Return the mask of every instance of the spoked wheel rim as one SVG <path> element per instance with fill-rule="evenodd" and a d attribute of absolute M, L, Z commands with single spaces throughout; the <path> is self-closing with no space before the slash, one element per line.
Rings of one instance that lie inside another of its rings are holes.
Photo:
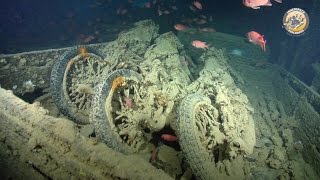
<path fill-rule="evenodd" d="M 92 53 L 87 53 L 83 54 L 79 54 L 70 60 L 67 64 L 64 74 L 62 84 L 63 90 L 63 94 L 68 103 L 72 108 L 74 112 L 72 113 L 82 122 L 88 122 L 89 110 L 90 112 L 92 98 L 94 94 L 94 86 L 99 83 L 100 76 L 102 75 L 103 69 L 106 66 L 107 62 L 102 59 L 102 57 Z"/>
<path fill-rule="evenodd" d="M 140 84 L 139 79 L 135 77 L 127 77 L 119 76 L 113 80 L 112 85 L 112 90 L 109 96 L 106 100 L 105 109 L 111 118 L 108 119 L 110 125 L 112 130 L 117 136 L 118 140 L 123 143 L 135 152 L 140 151 L 146 148 L 150 141 L 152 137 L 150 131 L 143 120 L 137 118 L 137 116 L 132 116 L 139 107 L 140 96 L 138 90 L 139 92 Z"/>
<path fill-rule="evenodd" d="M 220 118 L 218 110 L 212 105 L 211 99 L 203 95 L 195 93 L 186 96 L 182 101 L 178 109 L 178 126 L 177 130 L 179 139 L 179 143 L 182 151 L 185 157 L 193 172 L 198 178 L 203 179 L 214 179 L 218 173 L 215 169 L 215 160 L 223 155 L 221 149 L 221 144 L 224 140 L 224 136 L 220 129 L 221 127 Z"/>
<path fill-rule="evenodd" d="M 201 102 L 194 107 L 195 113 L 195 132 L 198 136 L 197 137 L 200 142 L 202 149 L 206 151 L 209 156 L 212 157 L 212 162 L 214 159 L 214 153 L 216 145 L 215 134 L 218 130 L 219 132 L 218 126 L 219 128 L 219 122 L 215 121 L 216 120 L 218 116 L 218 112 L 216 108 L 206 102 Z"/>
<path fill-rule="evenodd" d="M 118 151 L 126 154 L 130 154 L 138 152 L 145 152 L 152 148 L 151 139 L 151 133 L 147 127 L 147 119 L 150 115 L 144 113 L 144 106 L 143 98 L 145 94 L 142 93 L 144 87 L 142 83 L 142 76 L 138 73 L 132 70 L 126 69 L 118 69 L 108 74 L 101 83 L 97 85 L 95 89 L 97 93 L 94 97 L 90 119 L 93 124 L 94 124 L 96 137 L 105 143 L 110 147 Z"/>

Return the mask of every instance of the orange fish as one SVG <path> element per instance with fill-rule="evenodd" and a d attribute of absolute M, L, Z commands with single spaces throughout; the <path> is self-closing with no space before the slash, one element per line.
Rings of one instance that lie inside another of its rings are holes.
<path fill-rule="evenodd" d="M 192 42 L 192 46 L 196 47 L 197 48 L 205 49 L 209 48 L 209 45 L 205 44 L 207 43 L 199 40 L 195 40 L 193 41 Z"/>
<path fill-rule="evenodd" d="M 167 134 L 163 134 L 162 136 L 161 134 L 161 139 L 165 140 L 166 141 L 173 142 L 178 140 L 178 137 L 177 137 L 173 135 Z"/>
<path fill-rule="evenodd" d="M 272 6 L 271 2 L 269 1 L 271 0 L 243 0 L 243 5 L 250 8 L 255 9 L 260 9 L 260 6 Z M 276 2 L 281 3 L 282 3 L 282 0 L 275 0 Z"/>
<path fill-rule="evenodd" d="M 263 35 L 259 34 L 260 33 L 253 31 L 251 31 L 247 33 L 247 37 L 249 41 L 250 42 L 256 45 L 258 45 L 263 49 L 261 50 L 266 51 L 266 40 L 265 40 Z"/>
<path fill-rule="evenodd" d="M 175 27 L 174 28 L 178 31 L 183 31 L 187 29 L 188 29 L 188 27 L 182 24 L 177 24 L 173 26 Z"/>
<path fill-rule="evenodd" d="M 197 9 L 201 10 L 202 8 L 202 4 L 198 1 L 194 1 L 193 4 Z"/>

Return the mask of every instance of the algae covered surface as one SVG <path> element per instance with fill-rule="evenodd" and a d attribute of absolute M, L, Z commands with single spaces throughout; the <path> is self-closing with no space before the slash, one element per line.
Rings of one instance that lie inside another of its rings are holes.
<path fill-rule="evenodd" d="M 30 104 L 24 102 L 16 97 L 10 92 L 1 89 L 1 115 L 0 138 L 1 166 L 7 178 L 58 179 L 72 178 L 85 179 L 208 179 L 216 178 L 225 179 L 318 179 L 308 156 L 307 143 L 309 136 L 304 129 L 313 124 L 301 125 L 301 118 L 317 119 L 320 115 L 308 109 L 306 99 L 292 88 L 279 68 L 266 62 L 268 54 L 263 53 L 258 47 L 250 46 L 241 38 L 221 33 L 211 32 L 199 34 L 202 38 L 206 38 L 211 45 L 207 50 L 197 49 L 191 46 L 190 41 L 195 35 L 192 30 L 175 34 L 171 32 L 159 34 L 157 25 L 149 20 L 137 22 L 133 28 L 121 33 L 115 41 L 101 44 L 93 47 L 107 55 L 103 58 L 105 63 L 94 80 L 101 83 L 114 71 L 124 69 L 132 70 L 141 74 L 141 79 L 129 84 L 132 90 L 126 92 L 125 85 L 121 85 L 123 92 L 112 89 L 112 98 L 109 105 L 116 119 L 125 119 L 111 129 L 127 138 L 114 143 L 104 142 L 95 132 L 97 128 L 94 115 L 90 116 L 90 123 L 86 125 L 79 125 L 60 114 L 50 97 L 49 83 L 43 79 L 48 79 L 52 66 L 58 58 L 60 51 L 55 51 L 54 56 L 42 65 L 43 72 L 35 77 L 20 78 L 13 90 L 14 81 L 1 85 L 2 88 L 9 89 L 18 95 L 31 92 L 37 89 L 43 89 L 43 95 Z M 17 68 L 13 77 L 25 72 L 32 73 L 35 69 L 19 66 L 21 62 L 32 67 L 30 56 L 22 54 L 10 61 L 10 57 L 1 57 L 1 78 L 5 78 L 5 73 L 12 67 Z M 178 137 L 178 142 L 168 142 L 160 138 L 161 134 L 172 132 Z M 133 104 L 129 105 L 122 101 L 123 95 L 131 99 Z M 95 108 L 97 98 L 92 98 L 93 104 L 87 109 Z M 103 92 L 99 85 L 94 85 L 95 92 Z M 293 109 L 287 105 L 292 103 L 301 104 Z M 118 148 L 119 142 L 123 142 L 122 148 Z M 89 75 L 78 73 L 78 77 L 85 76 Z M 88 86 L 92 86 L 88 79 Z M 147 127 L 147 131 L 142 130 Z"/>

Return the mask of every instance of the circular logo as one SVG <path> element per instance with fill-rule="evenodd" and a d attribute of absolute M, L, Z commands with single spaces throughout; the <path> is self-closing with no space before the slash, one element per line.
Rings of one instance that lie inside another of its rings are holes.
<path fill-rule="evenodd" d="M 306 31 L 309 25 L 309 18 L 307 13 L 303 10 L 299 8 L 292 8 L 286 12 L 283 18 L 283 27 L 291 34 L 295 35 L 299 35 Z"/>

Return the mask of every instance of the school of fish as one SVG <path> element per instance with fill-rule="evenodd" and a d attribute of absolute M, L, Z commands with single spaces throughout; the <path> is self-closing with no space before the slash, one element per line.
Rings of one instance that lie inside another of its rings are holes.
<path fill-rule="evenodd" d="M 246 35 L 248 41 L 253 44 L 256 45 L 260 46 L 263 51 L 266 51 L 266 42 L 267 42 L 264 38 L 264 36 L 259 33 L 255 31 L 249 31 Z M 242 3 L 245 6 L 249 8 L 256 9 L 260 9 L 261 6 L 272 6 L 271 1 L 269 0 L 243 0 Z M 196 48 L 204 49 L 204 50 L 209 48 L 209 46 L 206 42 L 199 40 L 193 40 L 190 44 Z M 203 6 L 200 0 L 195 0 L 190 7 L 191 11 L 202 10 Z M 189 29 L 190 28 L 186 25 L 182 24 L 177 24 L 173 27 L 178 31 L 184 31 Z M 201 19 L 196 19 L 193 21 L 197 24 L 203 24 L 207 23 L 207 17 L 203 15 L 202 15 Z M 201 32 L 215 32 L 215 29 L 211 28 L 199 28 L 198 31 Z M 282 0 L 274 0 L 277 2 L 282 4 Z"/>
<path fill-rule="evenodd" d="M 198 13 L 197 17 L 190 18 L 185 16 L 179 21 L 181 22 L 176 24 L 172 27 L 177 31 L 187 31 L 190 29 L 195 29 L 199 33 L 209 33 L 216 32 L 216 29 L 209 27 L 204 27 L 198 28 L 193 26 L 204 26 L 209 23 L 213 21 L 212 15 L 201 14 L 206 7 L 204 1 L 205 0 L 190 0 L 190 4 L 187 5 L 190 11 Z M 141 5 L 141 1 L 137 0 L 127 0 L 127 3 L 130 4 L 139 3 L 140 7 L 156 11 L 155 13 L 159 16 L 163 16 L 175 13 L 179 7 L 175 5 L 176 0 L 169 1 L 159 0 L 149 0 L 142 1 L 142 7 Z M 249 42 L 255 45 L 260 46 L 263 51 L 266 51 L 266 41 L 264 36 L 255 30 L 251 30 L 246 33 L 246 37 Z M 272 1 L 274 1 L 278 3 L 282 3 L 282 0 L 243 0 L 242 1 L 243 6 L 256 10 L 260 9 L 261 7 L 272 6 Z M 116 15 L 126 17 L 121 19 L 127 19 L 133 18 L 127 6 L 119 6 L 115 11 Z M 211 46 L 206 42 L 199 39 L 195 39 L 190 42 L 193 47 L 205 50 Z M 97 35 L 99 35 L 99 31 L 95 31 L 94 34 L 89 35 L 81 34 L 79 36 L 80 41 L 84 43 L 88 43 L 96 39 Z M 106 1 L 110 3 L 113 1 L 111 0 L 97 0 L 93 7 L 103 5 L 103 2 Z M 65 16 L 69 19 L 72 19 L 74 16 L 74 12 L 70 12 Z M 117 32 L 120 29 L 114 28 L 113 31 Z M 127 24 L 126 20 L 124 20 L 121 24 Z M 98 17 L 97 22 L 102 21 Z M 169 4 L 164 5 L 164 2 L 168 2 Z"/>

